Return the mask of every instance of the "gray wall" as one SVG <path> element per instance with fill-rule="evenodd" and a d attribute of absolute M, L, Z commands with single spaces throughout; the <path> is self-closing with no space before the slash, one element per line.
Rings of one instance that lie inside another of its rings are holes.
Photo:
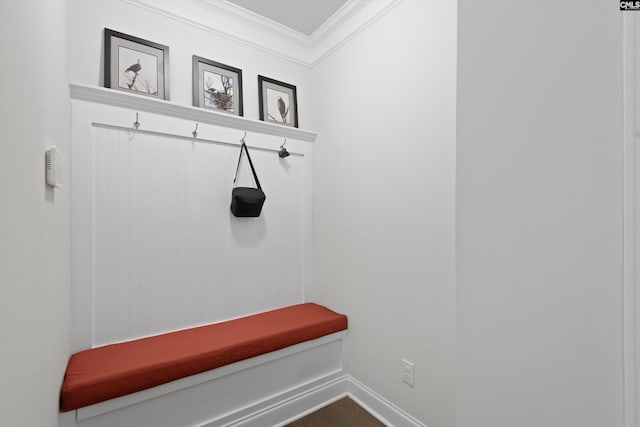
<path fill-rule="evenodd" d="M 355 378 L 431 427 L 453 427 L 455 411 L 455 284 L 454 280 L 455 164 L 456 1 L 403 1 L 313 69 L 312 75 L 316 129 L 319 135 L 315 147 L 315 281 L 308 298 L 349 314 L 349 369 Z M 402 357 L 415 363 L 415 389 L 402 383 Z"/>
<path fill-rule="evenodd" d="M 621 16 L 616 3 L 607 0 L 519 1 L 460 0 L 458 18 L 457 219 L 457 418 L 459 427 L 620 427 L 622 423 L 622 237 Z"/>
<path fill-rule="evenodd" d="M 0 97 L 0 426 L 46 427 L 58 425 L 59 390 L 69 354 L 70 316 L 70 234 L 69 161 L 70 117 L 68 76 L 67 4 L 65 0 L 0 1 Z M 46 187 L 44 174 L 45 150 L 51 143 L 57 145 L 67 162 L 64 172 L 67 186 L 62 190 L 52 190 Z"/>

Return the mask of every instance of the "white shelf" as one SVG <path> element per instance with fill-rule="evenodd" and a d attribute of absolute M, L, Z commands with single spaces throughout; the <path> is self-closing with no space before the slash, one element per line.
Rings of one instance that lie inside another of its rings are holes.
<path fill-rule="evenodd" d="M 134 110 L 167 115 L 174 117 L 191 120 L 198 122 L 239 129 L 244 131 L 260 133 L 311 142 L 315 141 L 317 134 L 313 132 L 245 118 L 233 115 L 211 111 L 195 107 L 176 104 L 169 101 L 160 100 L 106 88 L 74 83 L 70 83 L 70 90 L 71 99 L 80 100 L 127 108 Z"/>

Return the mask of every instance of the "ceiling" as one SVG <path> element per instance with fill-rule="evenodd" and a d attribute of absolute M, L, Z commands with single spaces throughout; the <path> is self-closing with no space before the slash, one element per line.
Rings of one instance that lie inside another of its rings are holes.
<path fill-rule="evenodd" d="M 348 1 L 346 0 L 228 0 L 228 1 L 281 24 L 309 36 L 325 22 L 330 17 Z"/>

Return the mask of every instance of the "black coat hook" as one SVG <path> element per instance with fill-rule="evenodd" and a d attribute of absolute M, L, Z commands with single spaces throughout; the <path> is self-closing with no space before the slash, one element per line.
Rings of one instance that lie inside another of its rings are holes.
<path fill-rule="evenodd" d="M 290 154 L 284 146 L 286 143 L 286 138 L 284 142 L 280 147 L 280 150 L 278 154 L 280 158 L 284 158 L 290 155 Z"/>

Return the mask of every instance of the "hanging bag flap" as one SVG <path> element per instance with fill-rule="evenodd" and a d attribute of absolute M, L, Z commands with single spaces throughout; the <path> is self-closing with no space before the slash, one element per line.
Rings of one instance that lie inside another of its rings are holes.
<path fill-rule="evenodd" d="M 256 172 L 247 147 L 243 140 L 240 151 L 236 172 L 233 183 L 231 206 L 230 207 L 232 213 L 237 217 L 259 217 L 266 197 L 263 191 Z M 235 187 L 243 151 L 245 151 L 257 188 L 247 187 Z"/>

